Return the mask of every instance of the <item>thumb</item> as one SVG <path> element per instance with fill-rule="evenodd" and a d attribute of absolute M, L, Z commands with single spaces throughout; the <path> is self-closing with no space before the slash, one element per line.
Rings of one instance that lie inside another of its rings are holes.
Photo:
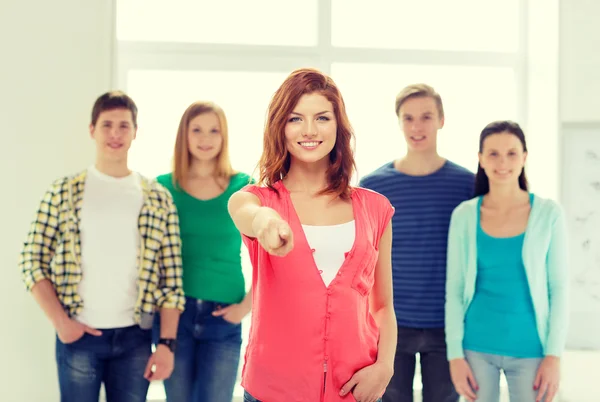
<path fill-rule="evenodd" d="M 88 326 L 84 326 L 84 330 L 85 332 L 94 336 L 101 336 L 102 334 L 103 333 L 99 330 Z"/>
<path fill-rule="evenodd" d="M 358 381 L 356 378 L 356 376 L 354 376 L 341 388 L 340 392 L 340 396 L 343 396 L 347 394 L 357 385 Z"/>
<path fill-rule="evenodd" d="M 290 233 L 289 226 L 283 223 L 281 224 L 280 224 L 278 232 L 279 236 L 282 240 L 286 240 L 289 239 Z"/>
<path fill-rule="evenodd" d="M 538 370 L 534 381 L 534 390 L 538 390 L 541 385 L 542 378 L 541 371 L 542 370 Z"/>
<path fill-rule="evenodd" d="M 213 316 L 220 316 L 224 315 L 228 313 L 231 307 L 232 306 L 228 306 L 217 310 L 214 310 L 212 313 Z"/>
<path fill-rule="evenodd" d="M 153 374 L 152 369 L 154 365 L 154 355 L 153 353 L 149 359 L 144 372 L 144 378 L 148 380 L 149 381 L 151 381 L 152 377 Z"/>
<path fill-rule="evenodd" d="M 467 373 L 467 378 L 473 390 L 478 390 L 479 388 L 472 371 L 469 367 Z"/>

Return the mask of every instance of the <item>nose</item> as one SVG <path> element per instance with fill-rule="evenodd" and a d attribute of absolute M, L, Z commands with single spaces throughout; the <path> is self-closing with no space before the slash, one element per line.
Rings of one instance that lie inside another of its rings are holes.
<path fill-rule="evenodd" d="M 311 137 L 313 137 L 317 135 L 317 127 L 315 122 L 313 121 L 308 121 L 306 126 L 306 130 L 305 131 L 304 136 Z"/>

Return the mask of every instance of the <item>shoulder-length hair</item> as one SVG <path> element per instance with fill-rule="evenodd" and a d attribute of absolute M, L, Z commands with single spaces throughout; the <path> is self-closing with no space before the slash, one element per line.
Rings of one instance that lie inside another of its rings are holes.
<path fill-rule="evenodd" d="M 182 183 L 185 183 L 189 176 L 189 172 L 192 156 L 189 150 L 188 137 L 189 125 L 192 120 L 199 115 L 207 113 L 213 113 L 218 117 L 222 139 L 221 150 L 217 156 L 215 176 L 219 178 L 228 179 L 235 173 L 231 165 L 229 154 L 229 141 L 227 121 L 224 111 L 219 106 L 212 102 L 204 101 L 199 101 L 191 104 L 182 115 L 178 129 L 175 145 L 173 163 L 173 184 L 180 187 Z"/>
<path fill-rule="evenodd" d="M 327 171 L 327 186 L 320 194 L 332 194 L 348 200 L 351 192 L 350 180 L 356 168 L 354 157 L 354 133 L 347 115 L 344 101 L 338 88 L 331 78 L 315 69 L 305 68 L 293 71 L 274 94 L 269 105 L 264 131 L 263 152 L 259 162 L 259 184 L 267 186 L 274 190 L 273 184 L 285 177 L 289 171 L 291 162 L 285 139 L 285 127 L 291 113 L 303 95 L 315 93 L 322 95 L 333 105 L 333 110 L 337 123 L 337 132 L 335 145 L 329 155 L 330 164 Z"/>

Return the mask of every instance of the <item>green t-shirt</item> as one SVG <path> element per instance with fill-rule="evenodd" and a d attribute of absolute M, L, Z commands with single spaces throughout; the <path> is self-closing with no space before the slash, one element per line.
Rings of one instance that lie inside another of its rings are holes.
<path fill-rule="evenodd" d="M 187 193 L 181 188 L 175 188 L 172 181 L 172 174 L 161 175 L 157 178 L 158 182 L 168 189 L 172 195 L 178 211 L 182 244 L 183 278 L 184 291 L 186 296 L 203 300 L 225 303 L 239 303 L 246 296 L 245 283 L 241 265 L 241 236 L 230 217 L 227 207 L 228 201 L 231 195 L 250 183 L 250 177 L 243 173 L 237 173 L 231 177 L 228 188 L 220 195 L 210 200 L 200 200 Z"/>

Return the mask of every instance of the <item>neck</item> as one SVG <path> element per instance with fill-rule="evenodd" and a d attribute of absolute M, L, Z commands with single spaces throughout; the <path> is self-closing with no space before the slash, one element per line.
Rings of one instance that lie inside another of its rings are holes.
<path fill-rule="evenodd" d="M 121 161 L 108 161 L 101 159 L 97 159 L 95 165 L 95 166 L 100 172 L 113 177 L 118 178 L 127 176 L 132 173 L 128 167 L 126 159 Z"/>
<path fill-rule="evenodd" d="M 419 152 L 409 151 L 402 159 L 398 160 L 396 166 L 400 167 L 402 171 L 408 173 L 416 175 L 425 175 L 430 174 L 438 170 L 447 161 L 439 155 L 435 149 L 428 152 Z"/>
<path fill-rule="evenodd" d="M 521 189 L 517 183 L 505 184 L 496 184 L 490 183 L 489 192 L 485 195 L 489 206 L 509 207 L 515 204 L 521 203 L 526 196 L 528 197 L 528 192 Z"/>
<path fill-rule="evenodd" d="M 321 191 L 327 187 L 327 179 L 326 175 L 327 169 L 327 164 L 316 163 L 306 164 L 296 162 L 292 162 L 288 173 L 284 179 L 284 183 L 287 189 L 291 192 L 304 192 L 313 195 Z"/>
<path fill-rule="evenodd" d="M 202 179 L 213 178 L 216 170 L 216 161 L 212 160 L 208 161 L 204 161 L 193 159 L 190 166 L 189 173 L 189 179 Z"/>

